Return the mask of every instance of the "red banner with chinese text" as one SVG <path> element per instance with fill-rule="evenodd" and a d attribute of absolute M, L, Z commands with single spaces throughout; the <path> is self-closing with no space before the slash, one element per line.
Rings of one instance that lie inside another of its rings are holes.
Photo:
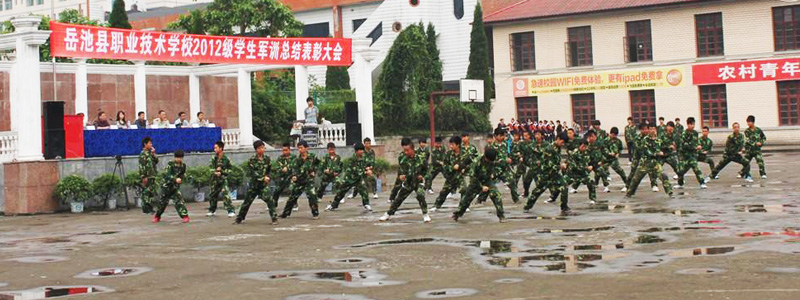
<path fill-rule="evenodd" d="M 800 79 L 800 58 L 790 58 L 786 59 L 765 60 L 753 61 L 741 61 L 700 65 L 693 65 L 693 85 L 718 84 L 741 82 L 764 81 L 791 80 Z"/>
<path fill-rule="evenodd" d="M 50 39 L 52 55 L 58 57 L 137 60 L 197 63 L 261 64 L 282 65 L 314 65 L 349 66 L 352 62 L 352 40 L 342 38 L 268 38 L 196 35 L 177 33 L 131 30 L 70 24 L 50 21 L 51 34 Z"/>

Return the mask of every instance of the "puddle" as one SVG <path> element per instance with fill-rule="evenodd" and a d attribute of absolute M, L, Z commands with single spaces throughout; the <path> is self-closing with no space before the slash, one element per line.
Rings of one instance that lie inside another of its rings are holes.
<path fill-rule="evenodd" d="M 197 251 L 204 251 L 217 250 L 222 249 L 229 248 L 228 246 L 216 245 L 210 245 L 208 246 L 200 246 L 192 248 L 190 249 Z"/>
<path fill-rule="evenodd" d="M 639 235 L 641 236 L 637 237 L 634 243 L 639 244 L 646 244 L 661 243 L 666 241 L 666 240 L 658 236 L 652 235 Z"/>
<path fill-rule="evenodd" d="M 568 220 L 568 218 L 559 216 L 559 217 L 539 216 L 509 216 L 511 217 L 507 217 L 507 219 L 512 220 Z"/>
<path fill-rule="evenodd" d="M 535 231 L 538 233 L 560 233 L 583 232 L 589 232 L 606 231 L 610 230 L 614 228 L 613 226 L 606 226 L 602 227 L 588 228 L 556 229 L 545 229 Z"/>
<path fill-rule="evenodd" d="M 281 227 L 275 228 L 272 230 L 277 231 L 297 231 L 308 232 L 316 228 L 318 229 L 321 228 L 335 228 L 342 227 L 342 225 L 334 224 L 336 225 L 321 225 L 315 226 L 304 224 L 302 225 L 298 225 L 291 227 Z"/>
<path fill-rule="evenodd" d="M 113 292 L 114 290 L 105 287 L 97 286 L 46 286 L 28 290 L 16 291 L 0 292 L 0 299 L 19 300 L 30 300 L 47 299 L 59 297 L 82 296 L 80 295 L 95 294 Z"/>
<path fill-rule="evenodd" d="M 8 283 L 2 282 L 0 282 L 0 287 L 4 287 L 8 286 Z"/>
<path fill-rule="evenodd" d="M 266 237 L 270 235 L 258 234 L 234 234 L 236 235 L 218 236 L 204 239 L 202 240 L 215 241 L 235 241 L 248 239 L 258 237 Z"/>
<path fill-rule="evenodd" d="M 737 249 L 735 246 L 729 246 L 725 247 L 714 247 L 702 248 L 686 249 L 674 251 L 669 254 L 670 256 L 677 257 L 687 257 L 707 255 L 718 255 L 730 253 Z"/>
<path fill-rule="evenodd" d="M 777 273 L 800 273 L 800 268 L 777 267 L 776 267 L 771 267 L 773 268 L 766 268 L 765 270 L 766 272 Z"/>
<path fill-rule="evenodd" d="M 728 227 L 720 226 L 708 226 L 702 227 L 693 226 L 689 227 L 654 227 L 638 231 L 642 233 L 663 232 L 677 231 L 692 230 L 715 230 L 728 229 Z"/>
<path fill-rule="evenodd" d="M 714 274 L 723 273 L 726 271 L 722 269 L 708 268 L 694 268 L 692 269 L 685 269 L 676 271 L 677 274 L 694 275 Z"/>
<path fill-rule="evenodd" d="M 354 264 L 371 263 L 376 261 L 377 260 L 371 258 L 367 258 L 355 257 L 356 258 L 352 258 L 332 259 L 326 260 L 326 262 L 336 264 Z"/>
<path fill-rule="evenodd" d="M 284 299 L 286 300 L 374 300 L 361 295 L 356 295 L 334 294 L 306 294 L 304 295 L 299 295 L 291 296 Z"/>
<path fill-rule="evenodd" d="M 524 281 L 524 279 L 518 278 L 502 278 L 504 279 L 499 279 L 494 281 L 495 283 L 508 284 L 519 283 Z"/>
<path fill-rule="evenodd" d="M 60 262 L 68 260 L 68 258 L 66 257 L 54 256 L 33 256 L 31 257 L 22 257 L 18 258 L 8 259 L 8 261 L 13 261 L 23 263 L 47 263 Z"/>
<path fill-rule="evenodd" d="M 418 298 L 425 299 L 436 299 L 445 298 L 462 297 L 475 295 L 479 292 L 475 289 L 461 288 L 447 288 L 449 289 L 444 289 L 424 291 L 419 292 L 414 295 Z"/>
<path fill-rule="evenodd" d="M 240 275 L 240 278 L 247 279 L 265 281 L 291 279 L 297 279 L 302 281 L 329 282 L 338 283 L 343 286 L 356 288 L 363 287 L 367 287 L 386 286 L 403 284 L 406 282 L 384 280 L 387 276 L 379 273 L 375 270 L 371 269 L 353 269 L 351 270 L 320 270 L 298 271 L 283 271 L 261 272 L 248 273 Z"/>
<path fill-rule="evenodd" d="M 676 209 L 658 208 L 635 208 L 631 205 L 600 204 L 596 204 L 588 206 L 590 210 L 599 211 L 607 211 L 615 213 L 640 214 L 671 214 L 678 215 L 693 214 L 697 211 Z"/>
<path fill-rule="evenodd" d="M 93 279 L 100 278 L 115 278 L 136 276 L 153 270 L 152 268 L 142 267 L 117 267 L 111 268 L 97 269 L 86 271 L 75 276 L 75 278 Z"/>
<path fill-rule="evenodd" d="M 737 212 L 756 213 L 780 213 L 790 211 L 786 208 L 796 207 L 792 205 L 783 205 L 777 204 L 773 205 L 757 204 L 755 205 L 736 205 L 735 207 Z"/>

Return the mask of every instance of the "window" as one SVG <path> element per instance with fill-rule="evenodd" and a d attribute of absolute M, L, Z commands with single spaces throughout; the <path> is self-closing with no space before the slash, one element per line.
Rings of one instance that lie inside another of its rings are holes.
<path fill-rule="evenodd" d="M 532 70 L 536 69 L 535 61 L 534 32 L 525 32 L 521 33 L 514 33 L 510 35 L 511 43 L 512 69 L 513 71 Z"/>
<path fill-rule="evenodd" d="M 800 6 L 786 6 L 784 7 L 777 7 L 773 8 L 774 43 L 775 51 L 783 51 L 800 49 L 800 18 Z"/>
<path fill-rule="evenodd" d="M 370 46 L 376 42 L 382 35 L 382 23 L 381 21 L 367 36 L 369 38 L 372 40 Z"/>
<path fill-rule="evenodd" d="M 635 62 L 652 61 L 652 51 L 651 28 L 650 20 L 626 22 L 626 44 L 625 44 L 627 55 L 626 62 Z"/>
<path fill-rule="evenodd" d="M 364 18 L 362 19 L 353 19 L 352 22 L 353 28 L 353 32 L 354 32 L 367 20 Z"/>
<path fill-rule="evenodd" d="M 326 22 L 322 23 L 308 24 L 304 25 L 303 30 L 302 37 L 317 37 L 326 38 L 330 36 L 329 23 Z"/>
<path fill-rule="evenodd" d="M 588 128 L 591 121 L 596 119 L 595 112 L 595 107 L 594 94 L 571 94 L 572 105 L 572 109 L 573 121 L 578 123 L 583 128 Z"/>
<path fill-rule="evenodd" d="M 44 0 L 37 0 L 36 3 L 37 1 L 37 5 L 43 5 L 44 4 Z"/>
<path fill-rule="evenodd" d="M 573 67 L 580 66 L 589 66 L 593 65 L 592 52 L 591 26 L 585 26 L 581 27 L 568 28 L 568 40 L 567 45 L 568 61 L 567 66 Z"/>
<path fill-rule="evenodd" d="M 464 1 L 462 0 L 453 0 L 454 2 L 454 15 L 457 20 L 459 20 L 463 18 L 464 14 Z"/>
<path fill-rule="evenodd" d="M 656 110 L 654 90 L 638 90 L 629 92 L 631 108 L 631 116 L 633 119 L 634 124 L 640 124 L 646 120 L 650 121 L 650 124 L 656 124 Z"/>
<path fill-rule="evenodd" d="M 778 83 L 779 121 L 781 126 L 796 125 L 800 125 L 800 81 L 783 81 Z"/>
<path fill-rule="evenodd" d="M 34 0 L 27 0 L 26 2 L 27 6 L 33 6 L 34 4 Z"/>
<path fill-rule="evenodd" d="M 724 128 L 728 126 L 726 91 L 726 85 L 709 85 L 709 86 L 700 86 L 701 111 L 702 117 L 702 125 L 712 128 Z"/>
<path fill-rule="evenodd" d="M 722 17 L 722 13 L 712 13 L 708 14 L 695 15 L 697 46 L 697 56 L 699 57 L 724 56 L 724 46 Z"/>
<path fill-rule="evenodd" d="M 517 120 L 524 121 L 531 119 L 538 122 L 538 97 L 522 97 L 520 98 L 516 98 L 516 104 L 517 112 L 516 116 Z"/>
<path fill-rule="evenodd" d="M 13 7 L 13 0 L 5 0 L 5 10 L 11 10 Z"/>

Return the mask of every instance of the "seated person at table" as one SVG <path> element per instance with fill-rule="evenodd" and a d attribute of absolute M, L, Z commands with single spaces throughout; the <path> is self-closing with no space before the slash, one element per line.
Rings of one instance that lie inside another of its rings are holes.
<path fill-rule="evenodd" d="M 102 111 L 98 113 L 98 118 L 91 124 L 97 129 L 108 129 L 110 128 L 110 124 L 108 120 L 107 116 L 105 112 Z"/>
<path fill-rule="evenodd" d="M 193 125 L 196 124 L 200 127 L 208 127 L 209 125 L 209 121 L 205 118 L 205 114 L 202 112 L 198 112 L 197 115 L 197 119 L 195 119 L 192 123 Z"/>
<path fill-rule="evenodd" d="M 118 111 L 116 118 L 115 125 L 117 125 L 120 129 L 124 128 L 127 129 L 128 127 L 128 122 L 124 111 Z"/>
<path fill-rule="evenodd" d="M 143 129 L 145 129 L 147 126 L 147 121 L 145 117 L 145 113 L 142 111 L 141 110 L 138 114 L 138 118 L 135 120 L 135 124 L 138 128 Z"/>
<path fill-rule="evenodd" d="M 179 112 L 178 117 L 179 118 L 175 120 L 174 125 L 178 128 L 184 127 L 188 127 L 191 125 L 190 124 L 189 120 L 188 120 L 185 112 Z"/>
<path fill-rule="evenodd" d="M 168 128 L 170 124 L 170 122 L 165 111 L 163 110 L 159 110 L 158 114 L 159 116 L 153 120 L 151 128 Z"/>

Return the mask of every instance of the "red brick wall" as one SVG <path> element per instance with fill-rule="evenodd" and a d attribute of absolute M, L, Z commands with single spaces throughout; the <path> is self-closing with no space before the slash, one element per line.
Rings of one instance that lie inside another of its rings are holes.
<path fill-rule="evenodd" d="M 117 111 L 121 110 L 126 112 L 126 118 L 130 121 L 135 120 L 135 92 L 133 75 L 87 74 L 88 90 L 88 119 L 90 122 L 96 119 L 98 111 L 105 111 L 108 115 L 109 119 L 115 119 Z"/>
<path fill-rule="evenodd" d="M 57 211 L 59 206 L 58 200 L 54 197 L 53 193 L 56 185 L 59 179 L 58 165 L 58 161 L 41 161 L 34 162 L 8 163 L 4 164 L 4 170 L 5 214 L 9 215 L 41 213 L 48 213 Z"/>
<path fill-rule="evenodd" d="M 0 72 L 0 131 L 10 131 L 10 94 L 9 77 L 10 77 L 8 72 Z"/>
<path fill-rule="evenodd" d="M 64 111 L 65 115 L 71 115 L 75 114 L 75 75 L 68 73 L 59 73 L 57 76 L 57 92 L 58 101 L 65 101 L 65 106 Z M 53 80 L 52 73 L 41 73 L 40 77 L 41 79 L 41 101 L 53 101 Z"/>
<path fill-rule="evenodd" d="M 200 79 L 200 103 L 201 109 L 205 114 L 207 119 L 219 126 L 225 128 L 238 128 L 238 100 L 237 77 L 224 77 L 202 76 Z"/>
<path fill-rule="evenodd" d="M 156 117 L 159 110 L 165 110 L 170 121 L 174 121 L 177 117 L 178 112 L 182 111 L 189 114 L 189 89 L 188 76 L 148 75 L 146 81 L 147 109 L 147 116 L 150 121 Z"/>

